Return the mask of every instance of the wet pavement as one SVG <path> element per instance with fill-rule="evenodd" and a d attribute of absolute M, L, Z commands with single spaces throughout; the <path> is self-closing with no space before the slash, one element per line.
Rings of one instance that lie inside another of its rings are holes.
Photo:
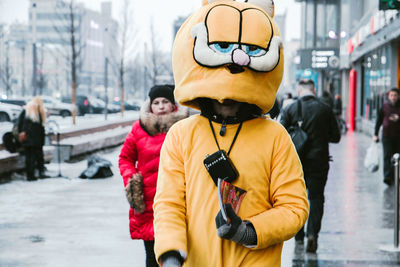
<path fill-rule="evenodd" d="M 142 241 L 130 240 L 128 228 L 128 206 L 117 167 L 117 160 L 120 147 L 99 155 L 113 162 L 114 176 L 108 179 L 84 180 L 77 178 L 86 167 L 86 160 L 73 163 L 65 163 L 61 165 L 62 174 L 70 178 L 53 178 L 30 182 L 24 181 L 17 177 L 12 181 L 0 185 L 0 266 L 72 266 L 76 267 L 85 266 L 145 267 L 145 254 Z M 363 166 L 364 155 L 371 141 L 370 137 L 357 133 L 348 133 L 339 144 L 330 145 L 333 159 L 326 188 L 325 213 L 323 218 L 317 254 L 305 253 L 305 246 L 296 246 L 293 239 L 285 242 L 282 258 L 282 266 L 400 266 L 400 253 L 386 252 L 381 247 L 393 247 L 393 226 L 394 222 L 393 201 L 393 187 L 386 186 L 382 180 L 382 169 L 375 173 L 369 173 Z M 49 164 L 48 169 L 57 175 L 58 164 Z"/>
<path fill-rule="evenodd" d="M 394 197 L 394 187 L 389 187 L 383 183 L 381 164 L 377 172 L 371 173 L 362 165 L 366 151 L 371 142 L 371 137 L 358 133 L 349 133 L 343 137 L 339 144 L 330 144 L 330 151 L 333 158 L 325 191 L 325 208 L 319 240 L 319 246 L 316 254 L 305 253 L 305 246 L 296 246 L 293 239 L 285 243 L 282 259 L 282 266 L 400 266 L 400 253 L 387 252 L 381 248 L 394 248 L 394 213 L 393 209 Z"/>

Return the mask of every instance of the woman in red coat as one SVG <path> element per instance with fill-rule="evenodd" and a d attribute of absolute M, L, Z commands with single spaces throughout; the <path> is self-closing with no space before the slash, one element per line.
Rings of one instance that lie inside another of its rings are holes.
<path fill-rule="evenodd" d="M 143 104 L 140 113 L 140 119 L 133 124 L 131 132 L 128 135 L 122 147 L 119 157 L 119 167 L 123 180 L 128 200 L 131 207 L 129 211 L 129 223 L 131 238 L 144 240 L 146 255 L 146 266 L 158 266 L 154 254 L 153 203 L 156 190 L 160 150 L 168 130 L 175 122 L 188 116 L 187 108 L 178 110 L 175 104 L 173 93 L 174 87 L 170 85 L 157 85 L 152 87 L 149 93 L 150 99 Z"/>

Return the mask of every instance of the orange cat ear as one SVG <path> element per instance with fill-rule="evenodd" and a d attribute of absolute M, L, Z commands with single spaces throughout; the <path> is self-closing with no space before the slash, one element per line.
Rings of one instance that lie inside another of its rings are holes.
<path fill-rule="evenodd" d="M 202 0 L 202 2 L 203 6 L 207 5 L 207 4 L 219 1 L 221 0 Z"/>
<path fill-rule="evenodd" d="M 247 0 L 248 3 L 259 6 L 260 7 L 272 18 L 274 17 L 274 1 L 272 0 Z"/>

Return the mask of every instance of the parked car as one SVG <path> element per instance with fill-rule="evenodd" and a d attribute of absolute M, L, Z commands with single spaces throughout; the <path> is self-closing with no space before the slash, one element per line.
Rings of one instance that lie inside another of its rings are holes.
<path fill-rule="evenodd" d="M 72 115 L 73 107 L 73 105 L 71 104 L 64 103 L 57 99 L 49 96 L 40 96 L 43 101 L 44 107 L 46 108 L 49 115 L 59 115 L 63 117 L 70 116 Z"/>
<path fill-rule="evenodd" d="M 123 102 L 125 103 L 124 104 L 125 110 L 136 110 L 136 111 L 140 110 L 141 104 L 138 102 L 134 100 L 127 100 Z M 121 104 L 119 100 L 117 101 L 114 100 L 113 103 L 114 104 L 120 107 Z"/>
<path fill-rule="evenodd" d="M 17 105 L 10 104 L 4 103 L 0 103 L 0 122 L 11 121 L 12 121 L 16 120 L 21 112 L 22 112 L 23 108 Z"/>
<path fill-rule="evenodd" d="M 105 105 L 105 101 L 104 101 L 101 99 L 93 97 L 89 97 L 89 100 L 91 107 L 93 113 L 98 114 L 104 113 Z M 112 103 L 108 103 L 107 106 L 108 113 L 116 113 L 120 111 L 120 107 Z"/>
<path fill-rule="evenodd" d="M 116 113 L 120 112 L 121 109 L 119 105 L 116 105 L 111 102 L 110 101 L 107 105 L 108 111 L 110 113 Z"/>
<path fill-rule="evenodd" d="M 82 116 L 88 113 L 93 113 L 93 111 L 91 109 L 91 105 L 88 97 L 83 95 L 77 95 L 76 97 L 76 101 L 77 111 L 78 115 L 82 115 Z M 72 102 L 70 95 L 65 97 L 62 97 L 61 101 L 65 103 L 67 103 L 71 104 Z"/>
<path fill-rule="evenodd" d="M 25 99 L 21 98 L 10 98 L 4 99 L 0 98 L 0 102 L 10 104 L 21 106 L 23 108 L 27 103 L 27 101 Z"/>

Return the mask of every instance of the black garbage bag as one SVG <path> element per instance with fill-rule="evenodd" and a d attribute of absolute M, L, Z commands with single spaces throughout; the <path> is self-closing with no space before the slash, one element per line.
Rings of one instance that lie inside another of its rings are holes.
<path fill-rule="evenodd" d="M 87 163 L 87 169 L 83 171 L 79 177 L 82 178 L 96 179 L 101 178 L 105 178 L 113 176 L 113 171 L 112 173 L 111 166 L 112 166 L 111 162 L 97 155 L 93 155 L 88 158 Z"/>
<path fill-rule="evenodd" d="M 15 135 L 11 132 L 6 132 L 3 136 L 2 138 L 3 144 L 7 151 L 11 152 L 9 153 L 14 153 L 18 151 L 19 150 L 21 146 L 19 142 L 16 140 Z"/>

